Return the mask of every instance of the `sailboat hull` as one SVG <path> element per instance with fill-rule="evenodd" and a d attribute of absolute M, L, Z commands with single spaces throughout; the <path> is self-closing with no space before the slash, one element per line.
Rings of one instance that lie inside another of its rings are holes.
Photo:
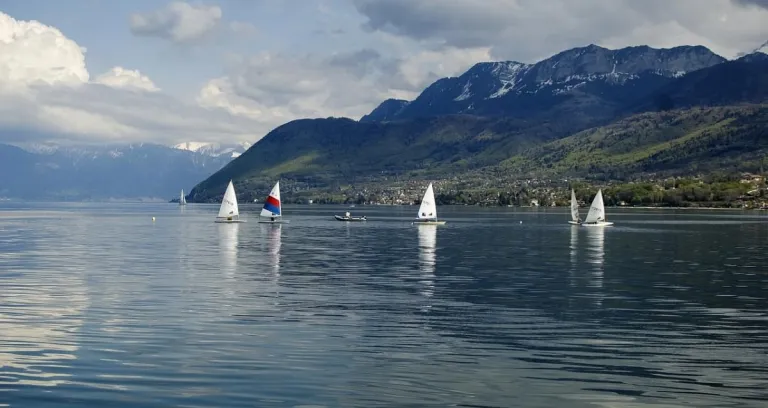
<path fill-rule="evenodd" d="M 614 224 L 613 222 L 599 222 L 597 223 L 582 223 L 581 226 L 588 227 L 603 227 L 615 225 Z"/>
<path fill-rule="evenodd" d="M 349 216 L 351 217 L 344 216 L 334 215 L 334 217 L 337 221 L 352 222 L 360 222 L 367 221 L 367 220 L 364 216 L 362 217 L 357 217 Z"/>
<path fill-rule="evenodd" d="M 568 221 L 569 224 L 574 225 L 579 225 L 582 224 L 576 221 Z"/>
<path fill-rule="evenodd" d="M 275 221 L 269 220 L 265 220 L 261 219 L 257 222 L 259 223 L 270 224 L 287 224 L 291 221 L 287 220 L 273 220 Z"/>
<path fill-rule="evenodd" d="M 446 221 L 415 221 L 411 224 L 414 225 L 445 225 L 446 223 Z"/>
<path fill-rule="evenodd" d="M 221 219 L 217 219 L 213 222 L 218 223 L 232 224 L 235 223 L 244 223 L 247 221 L 243 220 L 231 220 Z"/>

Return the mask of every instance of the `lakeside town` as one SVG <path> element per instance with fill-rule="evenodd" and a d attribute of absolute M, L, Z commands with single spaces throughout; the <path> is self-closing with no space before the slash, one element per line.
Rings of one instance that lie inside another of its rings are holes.
<path fill-rule="evenodd" d="M 640 207 L 689 207 L 758 209 L 768 209 L 768 188 L 764 174 L 741 173 L 724 176 L 674 177 L 657 180 L 629 182 L 597 182 L 589 180 L 557 179 L 495 180 L 491 178 L 479 178 L 463 179 L 459 177 L 433 181 L 437 203 L 441 205 L 546 207 L 569 206 L 571 188 L 575 191 L 580 205 L 586 206 L 599 189 L 603 190 L 606 206 Z M 287 203 L 322 204 L 391 205 L 418 205 L 428 180 L 402 180 L 392 177 L 387 179 L 369 180 L 353 184 L 334 186 L 330 188 L 318 188 L 305 183 L 299 183 L 288 180 L 283 181 L 284 191 L 283 201 Z M 258 201 L 260 194 L 256 194 L 253 201 Z"/>

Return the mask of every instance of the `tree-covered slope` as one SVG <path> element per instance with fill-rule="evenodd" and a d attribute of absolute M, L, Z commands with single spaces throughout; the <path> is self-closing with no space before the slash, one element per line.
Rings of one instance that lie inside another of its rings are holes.
<path fill-rule="evenodd" d="M 196 201 L 213 201 L 219 199 L 227 182 L 232 178 L 240 196 L 259 199 L 258 195 L 249 195 L 252 190 L 264 188 L 278 178 L 290 179 L 312 186 L 328 186 L 338 182 L 353 183 L 371 178 L 412 173 L 439 177 L 495 164 L 530 147 L 570 134 L 589 125 L 586 118 L 573 118 L 573 120 L 532 122 L 520 119 L 502 118 L 488 118 L 464 115 L 453 115 L 383 123 L 375 122 L 363 123 L 343 118 L 297 120 L 279 127 L 267 135 L 252 148 L 196 187 L 190 194 L 190 199 Z"/>
<path fill-rule="evenodd" d="M 768 153 L 768 105 L 743 105 L 739 106 L 696 108 L 638 114 L 606 126 L 590 129 L 566 138 L 532 148 L 503 162 L 499 167 L 521 176 L 540 177 L 560 176 L 619 180 L 654 174 L 694 174 L 724 171 L 755 170 Z"/>

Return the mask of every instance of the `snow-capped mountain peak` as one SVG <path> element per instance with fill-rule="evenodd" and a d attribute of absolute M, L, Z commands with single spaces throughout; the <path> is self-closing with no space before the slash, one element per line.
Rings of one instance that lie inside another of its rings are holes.
<path fill-rule="evenodd" d="M 38 154 L 49 155 L 54 153 L 60 149 L 58 145 L 42 143 L 22 143 L 17 146 L 28 152 Z"/>
<path fill-rule="evenodd" d="M 209 156 L 218 157 L 224 155 L 234 158 L 238 157 L 248 149 L 251 145 L 250 143 L 246 142 L 231 144 L 207 143 L 203 142 L 186 142 L 171 146 L 176 149 L 190 151 Z"/>
<path fill-rule="evenodd" d="M 399 101 L 397 110 L 379 120 L 392 120 L 453 114 L 494 115 L 527 115 L 533 111 L 540 111 L 556 105 L 567 98 L 575 96 L 602 100 L 613 104 L 612 98 L 628 98 L 639 97 L 648 87 L 660 85 L 691 72 L 722 63 L 725 59 L 702 46 L 682 46 L 666 49 L 658 49 L 645 46 L 630 47 L 614 50 L 594 45 L 564 51 L 533 64 L 528 64 L 512 61 L 478 63 L 459 76 L 439 79 L 428 87 L 413 101 Z M 382 116 L 371 114 L 366 120 L 373 121 Z M 386 110 L 383 103 L 371 113 Z M 388 101 L 386 107 L 393 104 Z"/>

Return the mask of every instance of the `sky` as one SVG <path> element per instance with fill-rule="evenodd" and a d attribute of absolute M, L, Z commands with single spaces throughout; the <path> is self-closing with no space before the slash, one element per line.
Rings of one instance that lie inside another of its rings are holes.
<path fill-rule="evenodd" d="M 768 0 L 207 0 L 179 1 L 139 0 L 3 0 L 0 4 L 0 143 L 54 143 L 65 144 L 146 142 L 172 145 L 181 142 L 253 143 L 278 126 L 298 118 L 347 117 L 357 119 L 388 98 L 411 99 L 437 78 L 459 75 L 477 62 L 505 60 L 533 63 L 566 49 L 593 44 L 611 48 L 639 45 L 668 48 L 679 45 L 703 45 L 728 59 L 752 51 L 768 41 Z"/>

